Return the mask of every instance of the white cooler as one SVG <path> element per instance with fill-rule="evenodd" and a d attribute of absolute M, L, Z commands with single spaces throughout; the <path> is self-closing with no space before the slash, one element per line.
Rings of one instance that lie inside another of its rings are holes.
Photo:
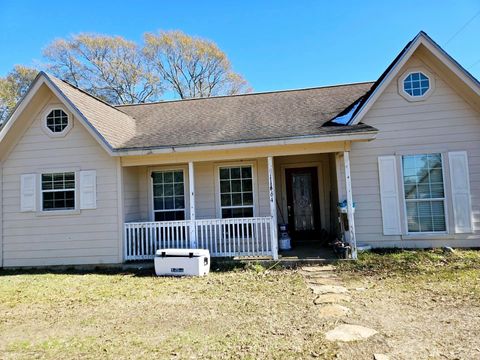
<path fill-rule="evenodd" d="M 210 257 L 209 250 L 199 249 L 159 249 L 156 253 L 154 260 L 155 270 L 157 276 L 202 276 L 208 274 L 210 269 Z"/>

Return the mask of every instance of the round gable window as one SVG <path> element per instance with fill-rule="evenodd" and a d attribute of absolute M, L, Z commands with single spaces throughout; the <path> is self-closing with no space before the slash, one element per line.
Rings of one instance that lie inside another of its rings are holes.
<path fill-rule="evenodd" d="M 424 73 L 420 72 L 414 72 L 409 74 L 403 81 L 403 88 L 405 92 L 409 95 L 413 97 L 420 97 L 424 96 L 426 92 L 430 89 L 430 81 L 428 77 Z"/>
<path fill-rule="evenodd" d="M 52 109 L 46 118 L 46 125 L 49 130 L 54 133 L 61 133 L 68 127 L 69 123 L 68 115 L 62 110 L 60 109 Z"/>

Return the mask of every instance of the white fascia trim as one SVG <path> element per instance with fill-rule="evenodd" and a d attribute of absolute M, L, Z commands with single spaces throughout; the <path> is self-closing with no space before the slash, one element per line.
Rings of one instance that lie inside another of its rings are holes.
<path fill-rule="evenodd" d="M 216 150 L 222 150 L 239 149 L 255 147 L 262 147 L 284 145 L 307 144 L 332 142 L 351 141 L 369 141 L 375 139 L 378 131 L 372 131 L 367 133 L 346 135 L 345 134 L 313 136 L 305 136 L 271 140 L 261 141 L 241 142 L 226 144 L 209 145 L 187 146 L 174 146 L 166 148 L 150 149 L 142 149 L 122 150 L 114 152 L 116 156 L 132 156 L 145 155 L 187 152 L 194 152 Z"/>
<path fill-rule="evenodd" d="M 418 47 L 419 45 L 423 45 L 456 75 L 470 87 L 474 92 L 480 96 L 480 83 L 461 67 L 450 55 L 424 35 L 421 32 L 412 42 L 409 48 L 401 57 L 381 82 L 371 95 L 360 111 L 353 117 L 351 125 L 355 125 L 359 123 L 384 90 L 392 80 L 398 73 L 401 68 L 411 56 Z"/>

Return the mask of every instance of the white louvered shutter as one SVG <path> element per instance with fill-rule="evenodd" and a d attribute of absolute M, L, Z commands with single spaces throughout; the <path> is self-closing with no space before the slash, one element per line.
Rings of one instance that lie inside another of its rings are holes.
<path fill-rule="evenodd" d="M 464 151 L 448 152 L 452 195 L 453 212 L 455 225 L 455 233 L 472 233 L 472 222 L 471 203 L 469 177 L 467 153 Z"/>
<path fill-rule="evenodd" d="M 401 235 L 401 227 L 399 205 L 398 181 L 395 156 L 382 156 L 378 158 L 379 178 L 380 185 L 381 203 L 383 226 L 383 231 L 384 235 Z"/>
<path fill-rule="evenodd" d="M 21 212 L 27 212 L 36 211 L 36 174 L 22 174 L 21 177 Z"/>
<path fill-rule="evenodd" d="M 96 170 L 90 170 L 88 171 L 80 171 L 80 209 L 96 209 Z"/>

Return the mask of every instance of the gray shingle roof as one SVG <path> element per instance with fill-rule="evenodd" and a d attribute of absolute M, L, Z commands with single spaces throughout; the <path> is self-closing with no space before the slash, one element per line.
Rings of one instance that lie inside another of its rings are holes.
<path fill-rule="evenodd" d="M 123 144 L 123 148 L 186 146 L 200 144 L 209 144 L 252 141 L 333 133 L 366 131 L 375 129 L 364 125 L 357 127 L 322 126 L 367 92 L 373 83 L 364 83 L 285 91 L 173 101 L 169 101 L 147 104 L 118 106 L 118 108 L 135 119 L 136 127 L 136 135 Z"/>
<path fill-rule="evenodd" d="M 362 124 L 351 126 L 333 126 L 329 121 L 358 99 L 365 95 L 371 86 L 371 82 L 303 89 L 195 99 L 169 101 L 132 105 L 112 106 L 53 76 L 46 75 L 52 82 L 69 100 L 114 150 L 131 149 L 160 148 L 241 142 L 248 142 L 306 136 L 336 135 L 341 134 L 375 131 L 372 127 Z"/>
<path fill-rule="evenodd" d="M 75 87 L 51 75 L 46 76 L 70 101 L 84 116 L 94 128 L 108 143 L 113 148 L 119 148 L 136 134 L 135 127 L 135 121 L 130 116 L 110 105 Z"/>

